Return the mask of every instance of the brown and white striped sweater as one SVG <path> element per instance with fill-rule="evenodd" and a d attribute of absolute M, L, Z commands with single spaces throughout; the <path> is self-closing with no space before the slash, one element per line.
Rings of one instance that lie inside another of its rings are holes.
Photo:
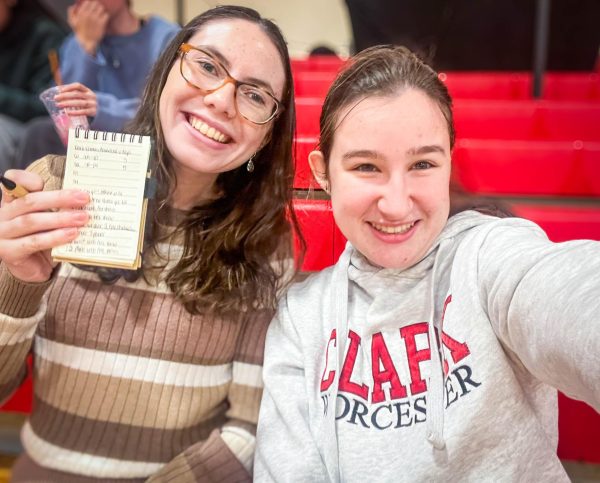
<path fill-rule="evenodd" d="M 54 481 L 63 483 L 93 481 L 167 481 L 238 482 L 251 480 L 255 429 L 262 389 L 261 369 L 265 335 L 272 313 L 266 310 L 242 313 L 230 320 L 214 316 L 192 315 L 175 299 L 164 283 L 151 286 L 142 278 L 131 284 L 121 280 L 111 285 L 101 283 L 96 274 L 63 263 L 56 277 L 46 283 L 34 284 L 19 282 L 0 264 L 0 399 L 7 398 L 25 377 L 27 353 L 34 356 L 34 409 L 22 432 L 22 440 L 26 453 L 13 468 L 13 481 Z M 46 189 L 59 187 L 63 163 L 60 157 L 46 157 L 32 167 L 46 179 Z M 170 253 L 177 252 L 172 245 L 167 248 Z"/>

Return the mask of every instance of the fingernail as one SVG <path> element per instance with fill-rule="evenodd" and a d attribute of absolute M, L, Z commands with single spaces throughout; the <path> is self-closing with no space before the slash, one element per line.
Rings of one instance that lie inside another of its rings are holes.
<path fill-rule="evenodd" d="M 88 193 L 79 191 L 77 191 L 74 193 L 74 197 L 77 202 L 88 203 L 90 200 Z"/>
<path fill-rule="evenodd" d="M 88 220 L 88 216 L 87 213 L 83 212 L 79 212 L 81 213 L 76 213 L 74 216 L 75 221 L 79 223 L 83 223 L 87 221 Z"/>
<path fill-rule="evenodd" d="M 64 232 L 66 238 L 71 240 L 77 237 L 77 236 L 79 232 L 78 228 L 66 228 L 65 227 Z"/>

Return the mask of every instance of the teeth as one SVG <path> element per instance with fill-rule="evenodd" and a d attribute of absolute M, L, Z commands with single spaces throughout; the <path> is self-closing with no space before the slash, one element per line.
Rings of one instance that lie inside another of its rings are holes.
<path fill-rule="evenodd" d="M 191 115 L 189 121 L 193 128 L 197 130 L 206 136 L 218 142 L 223 143 L 227 142 L 230 139 L 226 135 L 220 132 L 214 128 L 209 126 L 205 123 L 198 119 L 192 116 Z"/>
<path fill-rule="evenodd" d="M 370 224 L 377 230 L 387 234 L 402 234 L 407 232 L 414 226 L 415 222 L 406 224 L 400 225 L 395 226 L 383 225 L 375 223 Z"/>

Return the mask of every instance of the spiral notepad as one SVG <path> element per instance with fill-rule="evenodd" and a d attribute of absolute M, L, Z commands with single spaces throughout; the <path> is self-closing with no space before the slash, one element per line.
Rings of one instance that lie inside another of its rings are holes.
<path fill-rule="evenodd" d="M 90 219 L 86 226 L 80 229 L 79 235 L 74 241 L 51 250 L 54 260 L 115 268 L 136 269 L 141 265 L 141 255 L 147 204 L 146 187 L 150 174 L 148 169 L 151 150 L 151 140 L 148 136 L 77 129 L 70 129 L 63 185 L 63 189 L 80 189 L 90 193 L 91 201 L 84 209 L 89 213 Z"/>

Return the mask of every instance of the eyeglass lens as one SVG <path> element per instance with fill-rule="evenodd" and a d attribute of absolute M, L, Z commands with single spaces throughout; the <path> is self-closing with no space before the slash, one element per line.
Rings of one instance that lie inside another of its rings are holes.
<path fill-rule="evenodd" d="M 191 50 L 184 54 L 181 67 L 181 72 L 185 80 L 202 90 L 213 91 L 224 85 L 231 77 L 217 61 L 201 51 Z M 275 100 L 264 90 L 251 84 L 237 83 L 236 96 L 236 105 L 240 114 L 251 121 L 259 123 L 265 122 L 272 117 L 277 106 Z"/>

